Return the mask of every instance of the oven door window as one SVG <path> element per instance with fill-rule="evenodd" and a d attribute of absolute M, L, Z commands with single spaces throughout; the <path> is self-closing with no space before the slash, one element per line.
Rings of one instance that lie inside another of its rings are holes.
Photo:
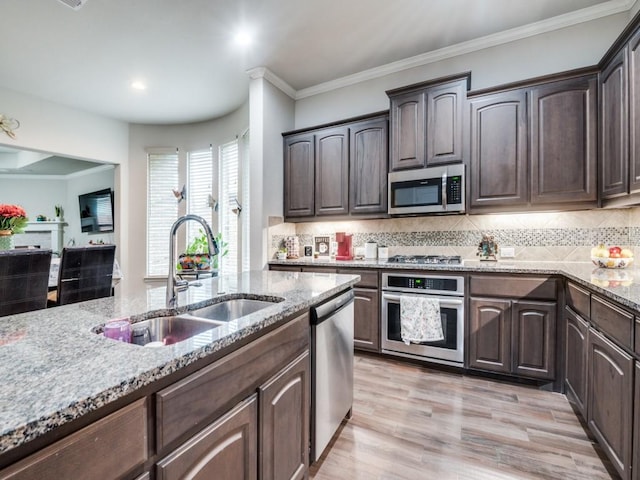
<path fill-rule="evenodd" d="M 458 310 L 455 308 L 449 308 L 441 306 L 440 311 L 444 335 L 444 339 L 440 341 L 430 342 L 421 342 L 420 345 L 425 345 L 455 350 L 457 349 L 457 322 Z M 387 305 L 388 310 L 387 327 L 387 339 L 395 341 L 402 342 L 401 333 L 400 310 L 400 302 L 389 302 Z"/>
<path fill-rule="evenodd" d="M 424 179 L 422 180 L 416 180 L 391 183 L 391 205 L 393 208 L 442 205 L 442 179 Z"/>

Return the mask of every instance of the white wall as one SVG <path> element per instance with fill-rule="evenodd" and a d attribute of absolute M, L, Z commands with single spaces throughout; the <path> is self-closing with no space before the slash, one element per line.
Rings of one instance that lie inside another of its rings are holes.
<path fill-rule="evenodd" d="M 250 150 L 251 171 L 250 178 L 251 189 L 250 233 L 251 269 L 263 269 L 268 261 L 268 240 L 269 216 L 283 216 L 283 142 L 281 133 L 292 129 L 294 121 L 294 103 L 292 99 L 263 78 L 254 78 L 250 84 L 250 132 L 251 137 Z"/>
<path fill-rule="evenodd" d="M 126 264 L 128 268 L 127 277 L 133 284 L 126 283 L 123 287 L 136 289 L 143 286 L 146 269 L 146 226 L 147 148 L 160 147 L 178 148 L 181 156 L 190 151 L 206 149 L 211 145 L 215 154 L 219 146 L 232 140 L 249 126 L 249 107 L 248 102 L 227 116 L 211 121 L 178 125 L 147 125 L 131 124 L 129 131 L 129 161 L 127 165 L 120 168 L 120 178 L 126 178 L 129 184 L 128 195 L 119 207 L 126 218 L 122 219 L 123 229 L 128 231 L 128 247 L 130 254 Z M 183 182 L 174 187 L 181 187 Z"/>
<path fill-rule="evenodd" d="M 128 145 L 128 124 L 77 110 L 31 96 L 0 88 L 0 114 L 17 119 L 21 126 L 15 131 L 16 139 L 14 140 L 4 134 L 0 135 L 0 145 L 52 153 L 68 157 L 118 164 L 127 161 Z"/>
<path fill-rule="evenodd" d="M 472 90 L 489 87 L 572 69 L 595 65 L 623 30 L 629 20 L 629 12 L 611 16 L 490 48 L 450 58 L 388 75 L 298 100 L 295 105 L 295 129 L 303 128 L 388 109 L 390 104 L 385 90 L 392 89 L 462 72 L 471 71 Z"/>

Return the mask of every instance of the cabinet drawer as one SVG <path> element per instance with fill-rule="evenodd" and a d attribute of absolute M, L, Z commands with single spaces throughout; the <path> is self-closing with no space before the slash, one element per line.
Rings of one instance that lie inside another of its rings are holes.
<path fill-rule="evenodd" d="M 81 479 L 122 478 L 133 469 L 146 461 L 148 457 L 148 444 L 147 403 L 145 397 L 78 431 L 0 472 L 0 479 L 40 480 L 45 478 L 68 479 Z"/>
<path fill-rule="evenodd" d="M 359 275 L 362 279 L 354 287 L 361 288 L 379 288 L 378 279 L 378 272 L 370 270 L 346 269 L 338 269 L 337 273 L 344 274 Z"/>
<path fill-rule="evenodd" d="M 572 309 L 586 319 L 590 319 L 590 293 L 582 288 L 570 282 L 567 282 L 566 295 L 566 303 L 571 306 Z"/>
<path fill-rule="evenodd" d="M 470 278 L 470 295 L 498 297 L 522 298 L 548 300 L 557 300 L 557 283 L 556 279 L 547 277 L 524 277 L 492 275 L 475 275 Z"/>
<path fill-rule="evenodd" d="M 302 267 L 302 272 L 319 273 L 333 273 L 333 274 L 337 273 L 337 269 L 336 268 L 328 267 Z"/>
<path fill-rule="evenodd" d="M 625 347 L 629 349 L 633 349 L 633 337 L 634 317 L 630 313 L 626 312 L 598 297 L 594 295 L 591 298 L 591 319 L 594 324 L 598 326 L 601 331 L 605 333 Z"/>
<path fill-rule="evenodd" d="M 291 271 L 298 272 L 302 271 L 300 266 L 288 265 L 269 265 L 269 269 L 273 271 Z"/>
<path fill-rule="evenodd" d="M 158 452 L 188 432 L 195 433 L 197 427 L 215 419 L 220 414 L 257 389 L 259 385 L 309 346 L 309 317 L 305 314 L 224 357 L 218 361 L 158 392 L 156 396 L 156 439 Z"/>

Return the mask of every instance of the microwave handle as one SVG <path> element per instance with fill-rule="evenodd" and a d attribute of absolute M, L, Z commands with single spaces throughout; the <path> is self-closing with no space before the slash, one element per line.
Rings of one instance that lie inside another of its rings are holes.
<path fill-rule="evenodd" d="M 445 171 L 442 176 L 442 204 L 443 210 L 447 210 L 447 174 Z"/>

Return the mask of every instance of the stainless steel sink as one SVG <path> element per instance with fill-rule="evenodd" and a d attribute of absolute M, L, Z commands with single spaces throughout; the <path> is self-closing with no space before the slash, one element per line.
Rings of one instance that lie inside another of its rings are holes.
<path fill-rule="evenodd" d="M 157 317 L 131 324 L 131 343 L 143 346 L 145 345 L 154 346 L 163 346 L 170 345 L 188 339 L 224 324 L 224 322 L 220 322 L 187 316 L 179 315 L 180 316 Z"/>
<path fill-rule="evenodd" d="M 133 320 L 130 326 L 131 333 L 130 343 L 143 346 L 162 346 L 169 345 L 198 336 L 203 336 L 203 342 L 207 340 L 205 333 L 229 322 L 251 314 L 285 300 L 280 298 L 265 300 L 242 298 L 232 298 L 204 307 L 188 311 L 178 315 L 155 317 L 139 321 Z M 102 329 L 97 329 L 95 333 L 102 333 Z"/>
<path fill-rule="evenodd" d="M 268 307 L 274 305 L 274 302 L 261 300 L 239 298 L 237 299 L 232 299 L 218 303 L 205 307 L 187 312 L 186 315 L 194 317 L 207 319 L 222 322 L 226 322 L 240 318 Z"/>

